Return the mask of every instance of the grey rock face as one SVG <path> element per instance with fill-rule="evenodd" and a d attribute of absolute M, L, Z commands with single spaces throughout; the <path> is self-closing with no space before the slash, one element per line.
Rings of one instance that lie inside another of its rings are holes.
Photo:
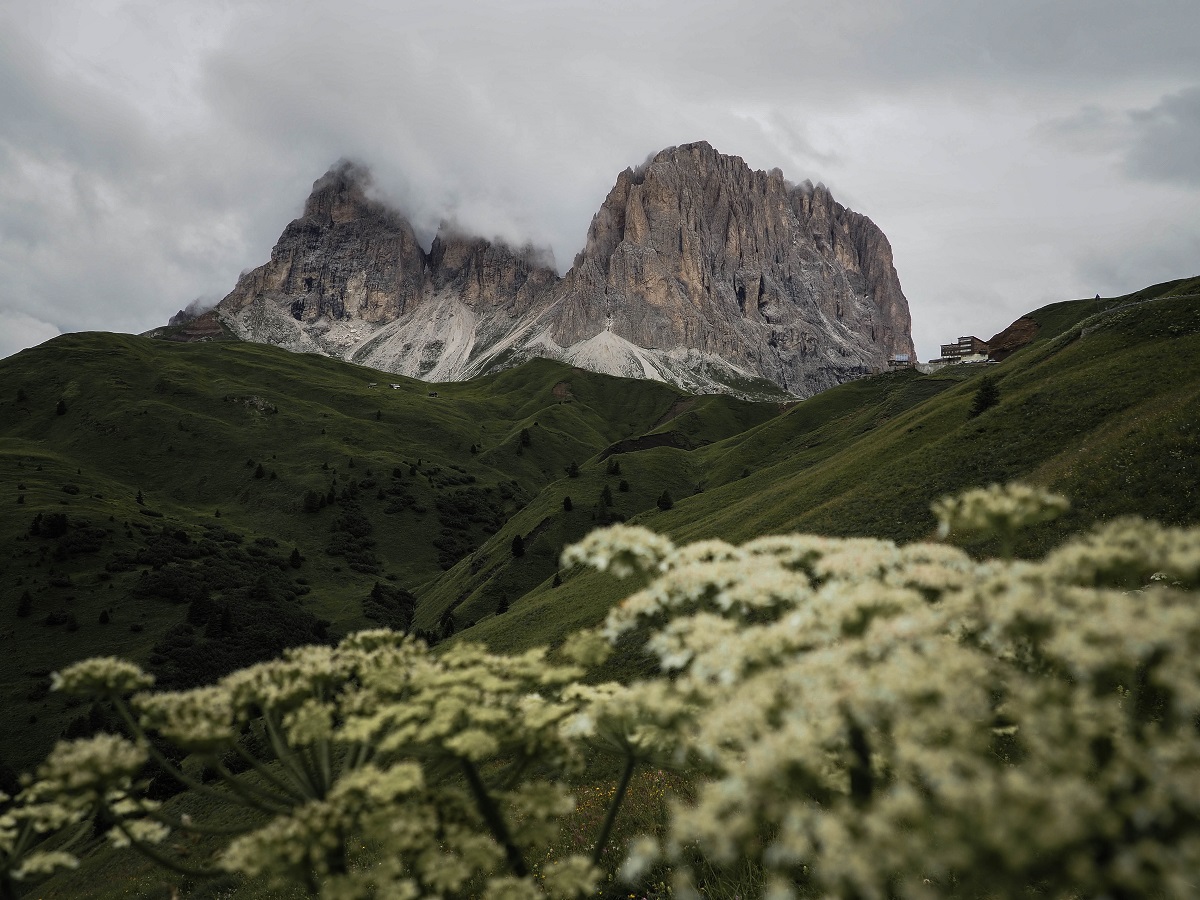
<path fill-rule="evenodd" d="M 893 353 L 912 353 L 909 315 L 885 237 L 871 221 L 838 205 L 823 186 L 788 186 L 779 171 L 752 171 L 740 159 L 721 155 L 701 142 L 660 152 L 643 170 L 623 172 L 591 225 L 586 245 L 560 291 L 561 310 L 555 318 L 554 341 L 568 346 L 606 329 L 638 346 L 659 349 L 686 347 L 724 360 L 802 397 L 869 370 L 882 368 Z"/>
<path fill-rule="evenodd" d="M 434 380 L 461 379 L 533 356 L 548 356 L 598 371 L 670 381 L 692 390 L 762 395 L 761 379 L 802 398 L 866 372 L 883 368 L 892 354 L 913 352 L 908 310 L 884 235 L 870 220 L 837 204 L 823 186 L 789 186 L 778 169 L 765 174 L 702 143 L 664 150 L 644 167 L 623 172 L 590 226 L 585 247 L 563 280 L 530 248 L 518 250 L 443 228 L 426 255 L 402 216 L 366 198 L 364 172 L 341 164 L 316 183 L 302 217 L 287 226 L 268 263 L 243 277 L 219 308 L 223 320 L 243 338 L 339 356 L 389 371 Z"/>
<path fill-rule="evenodd" d="M 425 257 L 410 224 L 399 213 L 367 198 L 368 172 L 343 161 L 315 183 L 302 215 L 288 225 L 273 250 L 270 262 L 240 277 L 237 287 L 218 304 L 222 318 L 243 338 L 341 356 L 362 335 L 403 315 L 423 294 Z"/>

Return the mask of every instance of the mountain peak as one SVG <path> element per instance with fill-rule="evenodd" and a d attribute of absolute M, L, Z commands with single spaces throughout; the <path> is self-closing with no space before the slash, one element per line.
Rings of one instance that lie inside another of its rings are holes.
<path fill-rule="evenodd" d="M 723 156 L 706 141 L 702 140 L 665 148 L 652 156 L 654 161 L 677 159 L 686 156 L 712 157 Z"/>
<path fill-rule="evenodd" d="M 366 193 L 373 183 L 369 168 L 359 163 L 343 158 L 336 163 L 322 176 L 314 182 L 310 195 L 306 202 L 304 212 L 305 217 L 335 221 L 348 221 L 366 214 L 372 204 Z"/>
<path fill-rule="evenodd" d="M 221 305 L 223 319 L 240 336 L 343 357 L 393 372 L 436 380 L 458 380 L 535 356 L 546 356 L 601 371 L 664 380 L 698 392 L 758 393 L 763 379 L 794 395 L 805 397 L 853 377 L 886 368 L 890 356 L 913 352 L 907 304 L 895 272 L 887 239 L 870 220 L 839 205 L 823 185 L 790 185 L 779 170 L 754 171 L 739 157 L 722 155 L 704 140 L 665 149 L 620 174 L 589 228 L 586 244 L 562 280 L 537 250 L 464 234 L 451 223 L 443 223 L 428 254 L 422 252 L 406 219 L 370 197 L 370 176 L 364 167 L 343 159 L 315 183 L 303 216 L 287 227 L 268 264 L 246 276 Z"/>

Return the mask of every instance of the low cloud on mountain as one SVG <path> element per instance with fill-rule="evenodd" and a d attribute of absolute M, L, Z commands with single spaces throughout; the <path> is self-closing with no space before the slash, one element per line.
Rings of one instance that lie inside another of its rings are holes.
<path fill-rule="evenodd" d="M 759 168 L 779 167 L 791 181 L 824 181 L 849 205 L 875 219 L 891 240 L 923 357 L 949 334 L 995 331 L 1027 308 L 1081 294 L 1114 293 L 1185 273 L 1168 247 L 1200 234 L 1200 178 L 1191 148 L 1198 127 L 1192 37 L 1200 28 L 1200 8 L 1191 2 L 962 3 L 934 0 L 831 6 L 812 3 L 668 3 L 455 2 L 428 6 L 262 0 L 218 7 L 181 1 L 46 4 L 17 0 L 0 11 L 0 315 L 34 325 L 4 329 L 9 348 L 57 331 L 99 328 L 140 331 L 163 322 L 192 296 L 224 295 L 241 271 L 264 262 L 281 226 L 296 215 L 314 179 L 344 155 L 371 165 L 379 192 L 404 210 L 427 238 L 445 218 L 490 237 L 552 246 L 561 269 L 572 259 L 617 172 L 665 146 L 703 139 Z M 1060 123 L 1091 109 L 1124 119 L 1108 150 L 1064 138 Z M 1147 269 L 1099 273 L 1094 259 L 1142 259 Z"/>

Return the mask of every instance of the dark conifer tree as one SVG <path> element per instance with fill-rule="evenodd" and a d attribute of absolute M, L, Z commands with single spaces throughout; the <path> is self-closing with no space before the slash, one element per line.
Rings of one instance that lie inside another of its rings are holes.
<path fill-rule="evenodd" d="M 988 409 L 998 404 L 1000 400 L 1000 392 L 996 379 L 990 375 L 985 375 L 982 380 L 974 396 L 972 406 L 969 413 L 970 418 L 976 417 Z"/>

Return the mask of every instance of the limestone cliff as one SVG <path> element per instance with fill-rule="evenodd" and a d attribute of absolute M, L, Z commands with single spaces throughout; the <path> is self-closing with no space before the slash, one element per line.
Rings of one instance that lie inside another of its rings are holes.
<path fill-rule="evenodd" d="M 699 143 L 664 150 L 641 168 L 623 171 L 589 227 L 586 244 L 563 279 L 535 249 L 510 247 L 443 228 L 426 254 L 403 216 L 368 197 L 369 175 L 343 162 L 316 183 L 302 215 L 285 229 L 267 264 L 245 275 L 218 307 L 222 321 L 243 338 L 334 355 L 389 371 L 435 380 L 462 379 L 533 356 L 549 356 L 600 372 L 670 381 L 693 390 L 761 395 L 773 386 L 802 397 L 884 366 L 891 354 L 912 352 L 908 310 L 884 235 L 870 220 L 837 204 L 823 186 L 789 185 L 778 171 L 753 171 L 741 160 Z"/>
<path fill-rule="evenodd" d="M 425 279 L 425 256 L 407 219 L 366 195 L 370 175 L 360 167 L 343 161 L 315 183 L 302 215 L 287 226 L 274 248 L 269 262 L 242 276 L 233 291 L 218 304 L 221 317 L 235 332 L 246 339 L 282 345 L 294 349 L 344 356 L 381 326 L 403 315 L 422 295 Z"/>
<path fill-rule="evenodd" d="M 722 361 L 803 397 L 886 364 L 892 354 L 913 353 L 907 304 L 897 279 L 887 239 L 871 221 L 838 205 L 823 186 L 789 186 L 779 171 L 752 171 L 741 159 L 720 154 L 704 142 L 662 151 L 641 169 L 624 171 L 592 222 L 585 247 L 559 291 L 551 336 L 556 344 L 568 347 L 607 331 L 637 346 L 670 353 L 684 349 L 703 359 Z"/>

